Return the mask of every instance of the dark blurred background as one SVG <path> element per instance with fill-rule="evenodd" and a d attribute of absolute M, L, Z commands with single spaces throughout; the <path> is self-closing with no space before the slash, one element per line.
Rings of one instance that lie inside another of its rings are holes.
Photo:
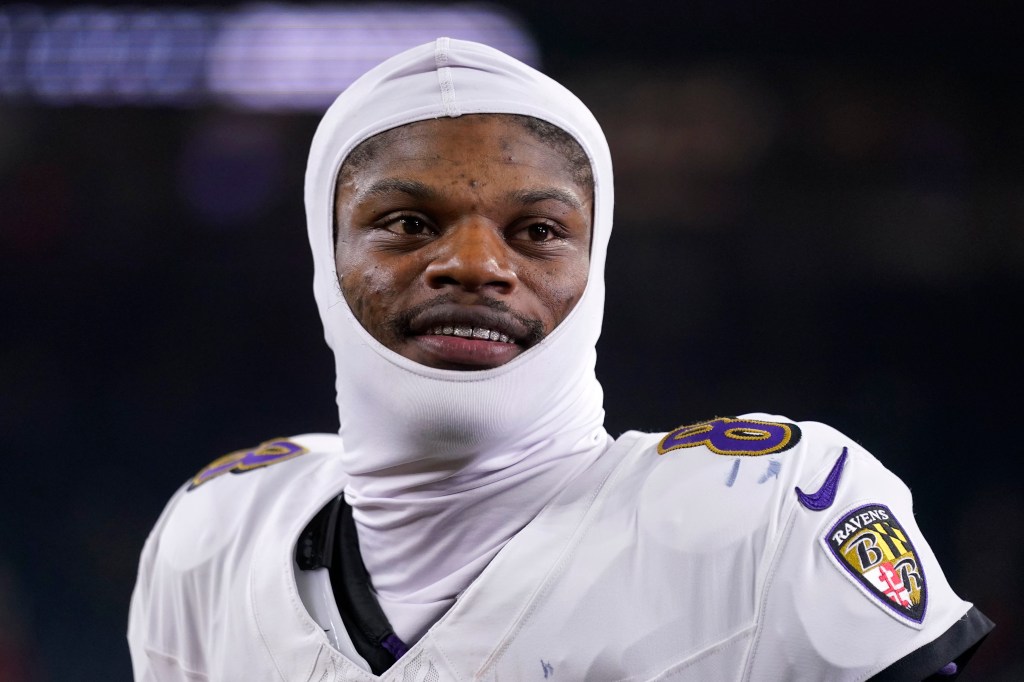
<path fill-rule="evenodd" d="M 1024 508 L 1017 404 L 1022 348 L 1017 320 L 1024 311 L 1024 119 L 1019 14 L 1006 2 L 947 8 L 924 4 L 714 2 L 522 2 L 500 5 L 377 5 L 331 44 L 355 71 L 409 45 L 408 25 L 458 37 L 477 37 L 462 19 L 500 10 L 483 30 L 574 90 L 593 110 L 609 136 L 617 171 L 617 219 L 608 266 L 608 309 L 599 357 L 610 431 L 659 430 L 717 415 L 764 411 L 833 424 L 872 451 L 912 486 L 917 516 L 954 587 L 999 624 L 962 680 L 1024 680 L 1021 622 Z M 250 6 L 189 4 L 141 20 L 142 4 L 90 8 L 107 15 L 97 23 L 71 5 L 0 5 L 0 428 L 7 443 L 0 487 L 0 681 L 130 679 L 124 624 L 139 551 L 164 502 L 184 480 L 214 457 L 276 436 L 336 429 L 332 365 L 314 306 L 302 203 L 305 154 L 326 98 L 314 88 L 261 101 L 275 67 L 212 49 L 219 36 L 254 12 Z M 128 26 L 175 26 L 170 42 L 118 41 Z M 345 17 L 361 5 L 313 5 Z M 231 86 L 240 59 L 251 67 Z M 140 49 L 148 61 L 129 69 Z M 410 10 L 431 18 L 409 22 Z"/>

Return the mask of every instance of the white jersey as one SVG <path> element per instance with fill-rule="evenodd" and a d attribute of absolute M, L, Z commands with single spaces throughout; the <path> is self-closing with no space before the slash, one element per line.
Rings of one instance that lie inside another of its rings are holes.
<path fill-rule="evenodd" d="M 173 497 L 146 543 L 133 596 L 128 634 L 136 680 L 268 680 L 296 682 L 339 680 L 863 680 L 887 670 L 891 679 L 917 679 L 936 671 L 978 642 L 992 624 L 953 592 L 916 524 L 908 488 L 855 442 L 826 425 L 758 415 L 718 419 L 662 434 L 626 433 L 514 537 L 435 625 L 379 679 L 340 652 L 304 606 L 296 584 L 295 543 L 306 524 L 346 485 L 336 436 L 308 435 L 272 442 L 216 460 Z"/>

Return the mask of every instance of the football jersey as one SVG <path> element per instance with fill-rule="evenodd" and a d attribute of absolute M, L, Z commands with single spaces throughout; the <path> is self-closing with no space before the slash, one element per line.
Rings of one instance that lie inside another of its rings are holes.
<path fill-rule="evenodd" d="M 753 414 L 685 426 L 665 434 L 625 433 L 508 542 L 437 623 L 379 678 L 339 651 L 303 603 L 296 584 L 295 543 L 306 526 L 345 486 L 337 437 L 319 434 L 277 440 L 215 460 L 173 496 L 144 547 L 130 613 L 129 638 L 136 680 L 436 681 L 441 680 L 863 680 L 876 675 L 921 680 L 976 646 L 992 624 L 953 592 L 915 521 L 909 489 L 857 443 L 826 425 Z"/>

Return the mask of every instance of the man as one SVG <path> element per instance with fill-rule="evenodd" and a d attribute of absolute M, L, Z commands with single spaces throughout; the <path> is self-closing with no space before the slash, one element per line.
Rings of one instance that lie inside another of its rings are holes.
<path fill-rule="evenodd" d="M 611 226 L 611 163 L 604 137 L 589 111 L 564 87 L 485 45 L 441 39 L 388 60 L 353 84 L 328 111 L 314 138 L 306 179 L 306 211 L 315 265 L 314 292 L 336 363 L 340 432 L 273 440 L 213 461 L 174 496 L 145 545 L 132 604 L 128 637 L 138 680 L 343 680 L 654 679 L 663 680 L 916 679 L 957 673 L 992 623 L 953 593 L 913 518 L 909 490 L 858 444 L 825 425 L 760 414 L 710 420 L 662 434 L 627 433 L 613 441 L 603 429 L 602 393 L 593 371 L 603 309 L 603 268 Z"/>

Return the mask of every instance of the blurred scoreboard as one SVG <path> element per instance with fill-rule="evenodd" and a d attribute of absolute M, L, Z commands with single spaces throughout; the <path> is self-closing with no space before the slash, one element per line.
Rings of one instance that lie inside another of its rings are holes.
<path fill-rule="evenodd" d="M 197 106 L 215 104 L 262 110 L 323 110 L 341 90 L 372 66 L 405 49 L 444 36 L 483 42 L 536 66 L 538 62 L 537 46 L 519 19 L 504 8 L 481 4 L 376 4 L 316 5 L 252 4 L 232 8 L 160 7 L 103 8 L 87 6 L 51 10 L 31 5 L 0 6 L 0 101 L 71 105 Z"/>

